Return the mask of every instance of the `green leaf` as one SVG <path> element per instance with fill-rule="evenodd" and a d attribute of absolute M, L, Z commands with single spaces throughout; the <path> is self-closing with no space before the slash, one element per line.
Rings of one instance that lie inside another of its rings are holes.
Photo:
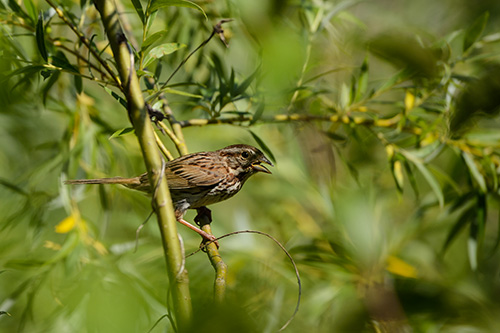
<path fill-rule="evenodd" d="M 36 22 L 37 20 L 37 12 L 36 7 L 32 0 L 24 0 L 24 2 L 28 16 L 30 17 L 33 22 Z"/>
<path fill-rule="evenodd" d="M 110 140 L 114 138 L 122 136 L 127 134 L 134 133 L 134 128 L 132 127 L 128 127 L 116 131 L 109 137 L 109 141 Z"/>
<path fill-rule="evenodd" d="M 180 90 L 178 90 L 170 88 L 166 88 L 161 90 L 161 91 L 167 93 L 174 94 L 182 96 L 190 97 L 199 99 L 203 99 L 203 96 L 201 95 L 193 94 Z"/>
<path fill-rule="evenodd" d="M 476 233 L 475 228 L 473 223 L 471 223 L 470 230 L 470 234 L 467 243 L 467 249 L 469 261 L 470 266 L 472 271 L 476 271 L 477 267 L 478 257 L 478 242 Z"/>
<path fill-rule="evenodd" d="M 469 209 L 465 211 L 455 223 L 448 234 L 447 238 L 444 244 L 443 245 L 442 252 L 444 253 L 449 246 L 459 233 L 470 221 L 473 215 L 473 209 Z"/>
<path fill-rule="evenodd" d="M 366 92 L 368 84 L 368 72 L 369 68 L 368 63 L 368 57 L 366 57 L 360 69 L 360 73 L 357 82 L 356 90 L 355 95 L 355 101 L 358 101 L 362 99 Z"/>
<path fill-rule="evenodd" d="M 347 138 L 344 136 L 336 133 L 332 131 L 325 131 L 324 134 L 329 138 L 334 141 L 345 142 L 346 142 Z"/>
<path fill-rule="evenodd" d="M 495 243 L 491 251 L 492 255 L 496 253 L 496 251 L 498 248 L 500 244 L 500 209 L 497 214 L 498 218 L 497 223 L 497 233 Z"/>
<path fill-rule="evenodd" d="M 52 56 L 51 63 L 55 66 L 67 71 L 80 75 L 80 74 L 77 67 L 71 64 L 64 53 L 60 51 L 59 51 L 55 54 L 57 55 Z"/>
<path fill-rule="evenodd" d="M 52 87 L 57 81 L 59 78 L 61 72 L 59 71 L 50 71 L 51 73 L 46 84 L 45 85 L 42 90 L 43 99 L 43 103 L 45 104 L 47 99 L 48 93 Z"/>
<path fill-rule="evenodd" d="M 143 62 L 143 68 L 147 67 L 151 64 L 156 60 L 159 59 L 164 56 L 172 53 L 182 48 L 186 47 L 186 45 L 185 44 L 175 43 L 167 43 L 158 46 L 152 49 L 151 50 L 146 56 Z"/>
<path fill-rule="evenodd" d="M 410 182 L 410 184 L 415 194 L 416 199 L 418 200 L 419 198 L 419 192 L 417 183 L 415 175 L 411 167 L 411 166 L 405 158 L 403 163 L 406 171 L 407 176 Z"/>
<path fill-rule="evenodd" d="M 231 97 L 236 96 L 234 93 L 235 89 L 235 75 L 234 68 L 231 68 L 231 72 L 228 84 L 227 85 L 229 89 L 229 92 Z"/>
<path fill-rule="evenodd" d="M 413 163 L 424 177 L 435 194 L 438 200 L 440 207 L 444 207 L 444 196 L 441 188 L 438 182 L 432 174 L 423 163 L 422 161 L 411 153 L 407 151 L 401 150 L 401 154 L 406 157 L 409 161 Z"/>
<path fill-rule="evenodd" d="M 271 151 L 262 139 L 252 131 L 250 129 L 249 131 L 250 133 L 261 149 L 262 149 L 266 156 L 268 156 L 271 161 L 276 164 L 276 160 L 272 152 Z"/>
<path fill-rule="evenodd" d="M 463 52 L 467 52 L 481 36 L 484 30 L 486 25 L 489 18 L 489 12 L 485 12 L 485 13 L 475 20 L 475 22 L 466 30 L 464 38 L 463 47 Z"/>
<path fill-rule="evenodd" d="M 35 36 L 36 34 L 36 41 L 38 49 L 41 55 L 45 62 L 49 61 L 48 60 L 48 54 L 46 48 L 45 42 L 44 31 L 43 16 L 41 11 L 38 16 L 38 20 L 37 22 Z"/>
<path fill-rule="evenodd" d="M 28 193 L 23 189 L 17 185 L 13 183 L 8 180 L 0 178 L 0 185 L 1 185 L 19 194 L 24 196 L 28 196 Z"/>
<path fill-rule="evenodd" d="M 404 178 L 403 174 L 402 167 L 403 166 L 401 161 L 397 159 L 393 159 L 393 161 L 391 161 L 391 171 L 392 175 L 397 187 L 397 190 L 401 193 L 403 192 L 404 184 Z"/>
<path fill-rule="evenodd" d="M 118 101 L 120 102 L 120 104 L 126 108 L 127 108 L 127 101 L 123 98 L 117 94 L 117 93 L 106 87 L 102 86 L 107 93 L 109 94 Z"/>
<path fill-rule="evenodd" d="M 487 192 L 487 188 L 485 180 L 483 176 L 480 172 L 475 163 L 472 157 L 469 153 L 463 152 L 462 151 L 462 156 L 472 176 L 475 180 L 479 186 L 483 194 Z"/>
<path fill-rule="evenodd" d="M 143 25 L 145 22 L 145 17 L 142 6 L 140 0 L 132 0 L 132 3 Z"/>
<path fill-rule="evenodd" d="M 351 91 L 348 86 L 344 83 L 342 83 L 340 93 L 340 97 L 339 99 L 341 108 L 344 109 L 351 103 Z"/>
<path fill-rule="evenodd" d="M 259 66 L 252 74 L 239 85 L 234 89 L 233 96 L 238 96 L 244 93 L 253 81 L 259 72 L 260 68 Z"/>
<path fill-rule="evenodd" d="M 143 43 L 141 47 L 141 52 L 144 52 L 157 41 L 164 37 L 167 33 L 166 30 L 162 30 L 155 33 L 148 37 Z"/>
<path fill-rule="evenodd" d="M 205 19 L 208 19 L 207 15 L 201 7 L 195 3 L 185 0 L 152 0 L 152 1 L 147 11 L 149 14 L 154 12 L 161 8 L 166 7 L 174 6 L 181 7 L 185 7 L 198 10 L 204 15 Z"/>
<path fill-rule="evenodd" d="M 15 0 L 8 0 L 8 4 L 12 11 L 19 16 L 27 20 L 30 25 L 30 27 L 33 23 L 34 22 L 30 16 L 24 12 L 20 6 L 19 6 Z"/>
<path fill-rule="evenodd" d="M 75 75 L 74 78 L 75 88 L 78 94 L 81 94 L 83 90 L 83 81 L 81 76 L 77 75 Z"/>
<path fill-rule="evenodd" d="M 250 125 L 252 125 L 258 121 L 262 116 L 265 108 L 265 103 L 259 103 L 258 107 L 253 116 L 251 122 L 250 120 Z"/>

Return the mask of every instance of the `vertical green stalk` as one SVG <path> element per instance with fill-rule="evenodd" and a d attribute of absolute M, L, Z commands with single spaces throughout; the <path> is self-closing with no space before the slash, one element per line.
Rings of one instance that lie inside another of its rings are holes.
<path fill-rule="evenodd" d="M 225 298 L 226 285 L 227 267 L 221 256 L 215 243 L 209 243 L 205 248 L 208 257 L 215 271 L 214 292 L 214 298 L 217 304 L 221 304 L 224 302 Z M 208 234 L 212 234 L 210 225 L 211 221 L 209 217 L 199 212 L 195 219 L 200 225 L 202 230 L 208 233 Z"/>
<path fill-rule="evenodd" d="M 161 177 L 162 163 L 162 158 L 155 140 L 153 128 L 147 112 L 137 76 L 133 64 L 133 56 L 120 24 L 117 10 L 114 2 L 109 0 L 95 0 L 94 3 L 101 16 L 105 28 L 121 79 L 123 91 L 127 101 L 129 117 L 134 127 L 143 155 L 148 172 L 151 185 L 155 190 L 153 197 L 153 202 L 157 216 L 163 243 L 169 277 L 173 296 L 174 312 L 176 316 L 178 326 L 181 331 L 187 326 L 192 316 L 192 309 L 188 276 L 183 264 L 183 255 L 177 232 L 177 225 L 166 177 Z"/>

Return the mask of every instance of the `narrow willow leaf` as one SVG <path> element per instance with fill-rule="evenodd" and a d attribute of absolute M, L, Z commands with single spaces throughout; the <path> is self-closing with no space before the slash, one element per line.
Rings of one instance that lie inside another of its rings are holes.
<path fill-rule="evenodd" d="M 462 151 L 462 156 L 472 176 L 475 180 L 482 192 L 485 193 L 487 192 L 487 188 L 485 180 L 483 176 L 480 172 L 475 163 L 472 157 L 469 153 L 463 152 Z"/>
<path fill-rule="evenodd" d="M 415 105 L 415 95 L 414 95 L 408 90 L 407 89 L 404 100 L 405 110 L 407 112 L 413 109 Z"/>
<path fill-rule="evenodd" d="M 351 98 L 351 91 L 348 86 L 344 83 L 342 83 L 340 93 L 340 105 L 342 109 L 344 109 L 350 104 Z"/>
<path fill-rule="evenodd" d="M 235 75 L 234 68 L 231 68 L 231 72 L 230 77 L 228 82 L 228 86 L 230 91 L 231 96 L 233 96 L 233 92 L 235 83 Z"/>
<path fill-rule="evenodd" d="M 202 95 L 193 94 L 180 90 L 178 90 L 170 88 L 166 88 L 161 90 L 163 92 L 177 95 L 189 97 L 200 99 L 204 99 Z"/>
<path fill-rule="evenodd" d="M 159 59 L 164 56 L 172 53 L 182 48 L 186 47 L 186 45 L 185 44 L 175 43 L 166 43 L 153 48 L 149 52 L 146 56 L 143 62 L 143 67 L 145 68 L 152 64 L 155 60 Z"/>
<path fill-rule="evenodd" d="M 116 131 L 109 137 L 109 141 L 110 140 L 114 138 L 122 136 L 127 134 L 134 133 L 134 128 L 132 127 L 128 127 Z"/>
<path fill-rule="evenodd" d="M 389 79 L 384 81 L 384 83 L 377 91 L 377 92 L 381 92 L 386 90 L 392 87 L 400 81 L 402 81 L 408 74 L 406 71 L 402 70 L 395 74 L 390 78 Z"/>
<path fill-rule="evenodd" d="M 328 131 L 329 132 L 323 132 L 328 138 L 334 141 L 345 142 L 346 142 L 347 139 L 348 138 L 342 135 L 338 134 L 337 133 Z"/>
<path fill-rule="evenodd" d="M 28 16 L 30 17 L 33 22 L 36 22 L 37 20 L 37 12 L 36 7 L 33 1 L 31 0 L 24 0 L 24 2 Z"/>
<path fill-rule="evenodd" d="M 449 246 L 458 235 L 461 230 L 463 230 L 466 225 L 470 222 L 473 215 L 473 209 L 469 209 L 465 211 L 455 223 L 448 234 L 448 235 L 442 249 L 443 254 L 446 251 Z"/>
<path fill-rule="evenodd" d="M 489 18 L 489 12 L 485 12 L 485 13 L 475 20 L 475 22 L 466 30 L 464 38 L 463 47 L 463 52 L 468 51 L 481 36 L 486 26 L 487 22 Z"/>
<path fill-rule="evenodd" d="M 477 261 L 478 251 L 478 244 L 477 239 L 473 238 L 475 237 L 470 236 L 468 239 L 467 244 L 469 263 L 472 271 L 476 271 L 477 269 L 477 265 L 478 259 Z"/>
<path fill-rule="evenodd" d="M 14 13 L 23 18 L 27 19 L 31 26 L 32 23 L 33 24 L 34 21 L 31 20 L 30 16 L 26 14 L 15 0 L 8 0 L 8 5 Z"/>
<path fill-rule="evenodd" d="M 41 65 L 27 65 L 29 66 L 25 66 L 13 71 L 7 75 L 7 78 L 14 77 L 14 76 L 26 74 L 28 76 L 39 72 L 45 69 L 46 69 L 46 67 Z"/>
<path fill-rule="evenodd" d="M 366 57 L 360 69 L 360 73 L 357 82 L 356 90 L 355 95 L 355 101 L 358 101 L 362 99 L 365 94 L 367 90 L 368 82 L 368 72 L 369 68 L 368 61 L 368 57 Z"/>
<path fill-rule="evenodd" d="M 59 51 L 55 54 L 57 55 L 52 56 L 51 63 L 55 66 L 63 69 L 76 74 L 80 75 L 80 74 L 77 67 L 71 64 L 64 53 L 60 51 Z"/>
<path fill-rule="evenodd" d="M 145 17 L 144 13 L 140 0 L 132 0 L 132 3 L 143 25 L 145 22 Z"/>
<path fill-rule="evenodd" d="M 29 194 L 23 189 L 17 185 L 5 179 L 0 178 L 0 185 L 1 185 L 19 194 L 24 196 L 28 196 Z"/>
<path fill-rule="evenodd" d="M 144 52 L 156 42 L 162 38 L 166 36 L 167 33 L 166 30 L 162 30 L 155 33 L 154 33 L 146 39 L 143 43 L 141 47 L 141 52 Z"/>
<path fill-rule="evenodd" d="M 416 199 L 418 200 L 419 198 L 419 192 L 417 183 L 414 172 L 413 171 L 411 168 L 411 167 L 407 160 L 405 158 L 404 163 L 403 163 L 411 186 L 415 194 Z"/>
<path fill-rule="evenodd" d="M 260 67 L 258 67 L 252 74 L 239 85 L 234 89 L 234 95 L 232 96 L 238 96 L 244 93 L 253 81 L 259 72 Z"/>
<path fill-rule="evenodd" d="M 432 174 L 422 162 L 419 158 L 416 157 L 412 154 L 407 151 L 401 150 L 401 154 L 405 156 L 409 161 L 413 163 L 424 177 L 435 194 L 438 200 L 440 207 L 444 207 L 444 196 L 441 188 L 438 182 Z"/>
<path fill-rule="evenodd" d="M 81 94 L 83 91 L 83 82 L 82 77 L 78 75 L 74 75 L 75 90 L 76 90 L 78 94 Z"/>
<path fill-rule="evenodd" d="M 126 108 L 127 108 L 127 101 L 123 98 L 117 94 L 117 93 L 106 87 L 102 86 L 107 93 L 109 94 L 118 101 L 120 102 L 120 104 Z"/>
<path fill-rule="evenodd" d="M 45 104 L 47 99 L 48 93 L 54 84 L 56 83 L 60 76 L 61 71 L 52 71 L 52 72 L 47 82 L 43 88 L 42 91 L 43 99 L 43 103 Z"/>
<path fill-rule="evenodd" d="M 40 53 L 40 54 L 46 63 L 48 60 L 48 55 L 45 43 L 44 29 L 44 25 L 42 12 L 40 12 L 38 16 L 38 20 L 37 22 L 35 36 L 36 34 L 36 41 L 38 49 Z"/>
<path fill-rule="evenodd" d="M 205 19 L 209 19 L 208 18 L 205 12 L 200 6 L 193 2 L 185 0 L 152 0 L 150 5 L 147 11 L 149 14 L 154 12 L 161 8 L 173 6 L 181 7 L 185 7 L 198 10 L 204 15 Z"/>
<path fill-rule="evenodd" d="M 496 251 L 498 248 L 500 244 L 500 209 L 497 213 L 498 218 L 497 223 L 497 233 L 495 243 L 491 252 L 492 254 L 492 255 L 496 253 Z"/>
<path fill-rule="evenodd" d="M 268 156 L 271 161 L 276 164 L 276 160 L 273 153 L 272 152 L 261 138 L 256 134 L 253 131 L 249 130 L 250 133 L 259 146 L 263 151 L 266 156 Z"/>
<path fill-rule="evenodd" d="M 252 125 L 256 123 L 262 116 L 265 108 L 265 103 L 259 103 L 258 107 L 253 116 L 251 122 L 250 120 L 250 125 Z"/>
<path fill-rule="evenodd" d="M 391 169 L 393 177 L 397 186 L 397 189 L 401 192 L 403 191 L 404 183 L 404 178 L 402 170 L 402 165 L 401 161 L 397 160 L 395 160 L 391 165 Z"/>

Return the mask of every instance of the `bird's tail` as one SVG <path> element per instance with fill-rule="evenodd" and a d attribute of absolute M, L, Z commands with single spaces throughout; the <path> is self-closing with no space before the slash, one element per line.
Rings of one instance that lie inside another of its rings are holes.
<path fill-rule="evenodd" d="M 137 177 L 129 178 L 115 177 L 111 178 L 89 179 L 84 179 L 68 180 L 63 183 L 70 185 L 77 185 L 100 184 L 118 184 L 123 185 L 131 189 L 145 192 L 150 193 L 151 191 L 148 179 L 146 174 Z"/>
<path fill-rule="evenodd" d="M 139 177 L 130 178 L 115 177 L 111 178 L 89 179 L 84 179 L 68 180 L 63 183 L 70 185 L 77 185 L 98 184 L 119 184 L 128 186 L 133 187 L 140 185 L 141 181 Z"/>

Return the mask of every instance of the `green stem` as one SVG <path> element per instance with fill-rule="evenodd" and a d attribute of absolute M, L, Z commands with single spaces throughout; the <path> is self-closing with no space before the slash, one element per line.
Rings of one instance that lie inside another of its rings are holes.
<path fill-rule="evenodd" d="M 133 57 L 120 24 L 117 10 L 113 0 L 95 0 L 94 3 L 101 16 L 113 53 L 120 76 L 123 90 L 127 99 L 129 116 L 140 144 L 148 172 L 151 185 L 154 190 L 153 201 L 162 238 L 169 277 L 173 294 L 174 310 L 177 319 L 179 330 L 183 330 L 190 322 L 192 315 L 192 309 L 188 276 L 183 264 L 183 254 L 178 237 L 176 220 L 166 178 L 162 176 L 163 163 L 162 158 L 155 140 L 153 128 L 147 112 L 138 79 L 134 68 Z"/>

